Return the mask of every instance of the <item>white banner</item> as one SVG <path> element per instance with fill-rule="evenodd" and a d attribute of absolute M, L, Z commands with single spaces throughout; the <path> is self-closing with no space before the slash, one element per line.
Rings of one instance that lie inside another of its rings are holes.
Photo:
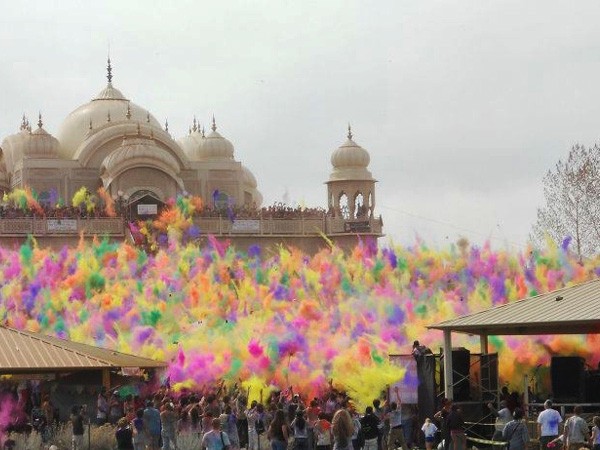
<path fill-rule="evenodd" d="M 416 361 L 412 355 L 390 355 L 391 362 L 406 369 L 405 375 L 403 379 L 391 384 L 390 389 L 391 394 L 395 391 L 395 387 L 399 388 L 400 395 L 402 403 L 411 404 L 418 404 L 418 377 Z"/>
<path fill-rule="evenodd" d="M 140 215 L 156 215 L 157 213 L 157 205 L 155 204 L 138 204 L 137 207 L 137 214 Z"/>
<path fill-rule="evenodd" d="M 77 232 L 77 220 L 73 219 L 47 219 L 46 224 L 47 222 L 47 232 Z"/>
<path fill-rule="evenodd" d="M 260 232 L 260 221 L 258 220 L 244 219 L 246 220 L 235 220 L 232 225 L 231 232 L 250 233 L 256 233 Z"/>

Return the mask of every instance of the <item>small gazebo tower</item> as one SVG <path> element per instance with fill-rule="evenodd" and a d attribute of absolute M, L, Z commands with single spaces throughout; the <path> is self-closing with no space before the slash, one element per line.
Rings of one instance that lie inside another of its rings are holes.
<path fill-rule="evenodd" d="M 368 220 L 374 217 L 375 199 L 375 180 L 368 168 L 370 156 L 366 150 L 354 142 L 351 128 L 348 124 L 348 131 L 347 140 L 337 149 L 332 153 L 331 160 L 333 169 L 327 182 L 329 215 L 347 220 L 360 219 Z"/>

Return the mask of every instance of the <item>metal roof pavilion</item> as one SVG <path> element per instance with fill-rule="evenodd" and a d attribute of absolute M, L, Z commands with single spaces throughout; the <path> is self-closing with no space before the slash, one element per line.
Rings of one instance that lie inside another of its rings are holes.
<path fill-rule="evenodd" d="M 86 370 L 104 370 L 127 368 L 161 368 L 167 365 L 163 362 L 84 344 L 70 341 L 38 333 L 22 331 L 0 325 L 0 374 L 8 374 L 27 373 L 25 374 L 68 372 Z"/>
<path fill-rule="evenodd" d="M 444 330 L 444 372 L 446 397 L 453 399 L 452 357 L 448 357 L 452 350 L 451 331 L 480 335 L 481 349 L 482 354 L 488 353 L 487 339 L 489 335 L 536 335 L 559 334 L 600 334 L 600 279 L 595 279 L 590 281 L 521 300 L 498 306 L 482 311 L 428 326 L 428 328 Z"/>

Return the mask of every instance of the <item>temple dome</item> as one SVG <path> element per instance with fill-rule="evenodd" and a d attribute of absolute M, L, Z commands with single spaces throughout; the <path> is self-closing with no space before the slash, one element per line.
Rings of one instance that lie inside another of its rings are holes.
<path fill-rule="evenodd" d="M 120 123 L 128 121 L 145 122 L 158 129 L 163 129 L 158 121 L 145 109 L 128 100 L 112 83 L 111 64 L 108 60 L 108 85 L 99 92 L 97 96 L 87 103 L 79 107 L 69 114 L 60 127 L 57 137 L 60 143 L 59 152 L 62 157 L 72 159 L 76 153 L 78 148 L 95 129 L 108 126 L 112 123 Z"/>
<path fill-rule="evenodd" d="M 196 161 L 200 159 L 200 150 L 203 145 L 205 139 L 201 130 L 194 117 L 193 125 L 190 129 L 189 134 L 177 140 L 177 142 L 184 152 L 189 159 Z"/>
<path fill-rule="evenodd" d="M 334 169 L 330 176 L 330 180 L 352 179 L 355 180 L 371 180 L 372 176 L 368 169 L 370 161 L 370 155 L 366 150 L 354 142 L 350 127 L 348 127 L 348 133 L 347 140 L 338 148 L 334 151 L 331 157 L 331 162 Z"/>
<path fill-rule="evenodd" d="M 242 165 L 242 178 L 243 184 L 249 187 L 256 189 L 258 185 L 255 177 L 251 171 L 246 167 Z"/>
<path fill-rule="evenodd" d="M 58 158 L 59 141 L 44 129 L 40 115 L 37 129 L 30 133 L 23 146 L 23 155 L 32 158 Z"/>
<path fill-rule="evenodd" d="M 233 159 L 234 153 L 234 147 L 232 143 L 216 131 L 216 125 L 213 117 L 212 132 L 204 138 L 198 152 L 199 158 L 201 160 L 206 160 Z"/>

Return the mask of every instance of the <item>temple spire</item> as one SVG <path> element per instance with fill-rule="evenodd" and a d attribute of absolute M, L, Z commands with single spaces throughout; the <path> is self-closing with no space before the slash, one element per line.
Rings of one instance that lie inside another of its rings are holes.
<path fill-rule="evenodd" d="M 198 130 L 198 126 L 196 116 L 194 115 L 193 119 L 193 123 L 192 130 L 193 132 L 197 132 Z"/>
<path fill-rule="evenodd" d="M 40 130 L 43 126 L 43 124 L 41 112 L 40 110 L 38 117 L 38 128 L 40 128 Z"/>
<path fill-rule="evenodd" d="M 25 114 L 23 114 L 22 118 L 22 122 L 20 126 L 20 130 L 24 130 L 28 128 L 27 127 L 28 122 Z"/>
<path fill-rule="evenodd" d="M 203 139 L 204 137 L 205 139 L 205 129 L 203 125 L 201 133 Z"/>
<path fill-rule="evenodd" d="M 110 56 L 108 56 L 107 63 L 107 79 L 109 84 L 113 83 L 112 82 L 112 68 L 111 63 Z"/>
<path fill-rule="evenodd" d="M 107 115 L 107 122 L 111 122 L 111 117 L 110 110 L 108 110 Z"/>
<path fill-rule="evenodd" d="M 347 134 L 348 139 L 352 140 L 353 136 L 352 134 L 351 127 L 350 123 L 348 123 L 348 136 Z"/>
<path fill-rule="evenodd" d="M 214 131 L 216 131 L 217 127 L 216 128 L 216 123 L 214 115 L 212 117 L 212 125 L 211 129 Z"/>
<path fill-rule="evenodd" d="M 167 132 L 168 134 L 169 130 L 168 118 L 166 119 L 165 120 L 165 132 Z"/>
<path fill-rule="evenodd" d="M 128 120 L 131 119 L 131 113 L 130 104 L 128 101 L 127 106 L 126 117 Z"/>

